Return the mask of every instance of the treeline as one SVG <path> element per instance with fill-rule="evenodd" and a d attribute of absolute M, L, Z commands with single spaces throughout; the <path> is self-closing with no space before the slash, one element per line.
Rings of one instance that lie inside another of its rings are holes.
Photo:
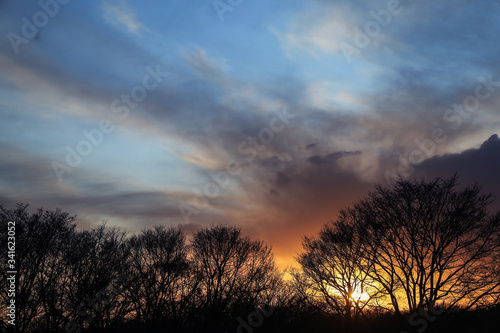
<path fill-rule="evenodd" d="M 74 217 L 60 210 L 48 211 L 41 209 L 30 215 L 25 204 L 10 210 L 0 206 L 0 247 L 7 250 L 8 222 L 15 221 L 16 264 L 15 289 L 15 326 L 7 325 L 9 310 L 2 318 L 1 329 L 16 332 L 298 332 L 430 332 L 434 330 L 489 332 L 498 328 L 500 309 L 500 213 L 488 211 L 493 197 L 481 193 L 480 185 L 460 187 L 455 177 L 446 180 L 422 181 L 399 180 L 392 188 L 377 187 L 364 198 L 345 209 L 314 238 L 304 238 L 303 250 L 296 258 L 300 268 L 283 271 L 277 268 L 270 246 L 241 234 L 238 228 L 226 225 L 207 226 L 187 237 L 180 228 L 154 227 L 130 236 L 122 229 L 103 226 L 77 232 Z M 7 274 L 0 274 L 2 308 L 6 309 L 9 303 Z M 6 273 L 8 256 L 1 255 L 0 265 Z"/>

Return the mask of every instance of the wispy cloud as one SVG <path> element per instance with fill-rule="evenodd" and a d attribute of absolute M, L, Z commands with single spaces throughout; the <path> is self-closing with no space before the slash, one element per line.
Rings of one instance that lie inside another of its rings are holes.
<path fill-rule="evenodd" d="M 106 20 L 112 24 L 119 23 L 125 26 L 131 33 L 137 34 L 141 30 L 145 28 L 138 20 L 134 11 L 129 7 L 122 3 L 120 5 L 116 5 L 112 4 L 108 1 L 104 1 L 103 4 L 104 13 L 103 14 Z"/>
<path fill-rule="evenodd" d="M 319 56 L 323 54 L 334 54 L 340 52 L 339 46 L 341 42 L 347 41 L 353 36 L 352 28 L 355 22 L 352 12 L 348 11 L 346 6 L 336 4 L 329 6 L 325 6 L 314 11 L 300 14 L 289 23 L 288 30 L 284 32 L 277 31 L 275 28 L 270 31 L 275 34 L 280 41 L 283 49 L 290 58 L 302 53 L 309 54 L 313 56 Z"/>

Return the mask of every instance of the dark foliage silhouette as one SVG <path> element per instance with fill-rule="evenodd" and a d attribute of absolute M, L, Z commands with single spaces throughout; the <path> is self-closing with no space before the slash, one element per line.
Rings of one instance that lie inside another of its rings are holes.
<path fill-rule="evenodd" d="M 176 229 L 166 229 L 162 227 L 155 227 L 154 229 L 144 230 L 140 235 L 134 236 L 129 240 L 130 249 L 129 272 L 131 278 L 126 287 L 126 297 L 131 303 L 131 311 L 135 320 L 146 322 L 159 320 L 166 317 L 179 320 L 189 301 L 189 291 L 185 288 L 189 283 L 187 248 L 182 230 Z"/>
<path fill-rule="evenodd" d="M 154 227 L 129 236 L 123 230 L 102 225 L 89 230 L 77 231 L 74 217 L 58 209 L 51 211 L 39 209 L 29 214 L 28 205 L 20 204 L 10 210 L 0 206 L 0 247 L 7 248 L 7 221 L 16 221 L 16 309 L 16 326 L 7 326 L 4 314 L 0 328 L 14 332 L 292 332 L 373 332 L 425 331 L 495 331 L 500 311 L 500 214 L 490 212 L 491 196 L 483 194 L 479 185 L 460 186 L 456 177 L 429 181 L 398 180 L 392 188 L 377 187 L 365 197 L 339 213 L 338 217 L 326 224 L 317 236 L 304 238 L 303 251 L 296 257 L 300 267 L 281 271 L 277 268 L 270 246 L 242 235 L 240 228 L 224 225 L 215 225 L 203 228 L 186 237 L 180 228 Z M 7 286 L 6 275 L 0 275 L 0 284 Z M 7 293 L 2 291 L 0 298 L 7 305 Z M 6 267 L 7 256 L 1 256 L 0 265 Z"/>
<path fill-rule="evenodd" d="M 430 304 L 444 301 L 448 310 L 456 306 L 466 310 L 477 305 L 490 304 L 497 300 L 500 282 L 497 255 L 500 248 L 500 214 L 489 214 L 488 207 L 492 201 L 490 195 L 482 194 L 480 186 L 474 185 L 462 188 L 458 188 L 457 177 L 453 177 L 447 180 L 438 179 L 433 181 L 399 181 L 392 190 L 378 186 L 367 198 L 355 204 L 347 213 L 359 222 L 360 231 L 365 237 L 364 243 L 367 248 L 368 258 L 374 264 L 372 269 L 368 271 L 372 278 L 389 287 L 383 289 L 391 298 L 392 304 L 396 312 L 402 306 L 412 312 L 421 307 L 428 308 Z M 397 290 L 402 290 L 403 297 L 399 301 L 396 295 Z"/>
<path fill-rule="evenodd" d="M 297 259 L 303 270 L 302 274 L 294 274 L 294 279 L 303 286 L 300 290 L 308 294 L 308 299 L 315 299 L 317 307 L 328 314 L 336 314 L 342 316 L 348 328 L 353 320 L 358 320 L 367 306 L 375 305 L 374 300 L 380 295 L 370 274 L 372 264 L 368 259 L 365 246 L 348 214 L 341 212 L 338 221 L 333 221 L 322 230 L 316 239 L 305 238 L 303 243 L 304 251 Z"/>
<path fill-rule="evenodd" d="M 241 236 L 240 230 L 233 227 L 223 226 L 213 226 L 201 230 L 194 234 L 194 238 L 191 246 L 193 267 L 197 280 L 197 294 L 195 302 L 196 308 L 201 315 L 200 320 L 207 323 L 207 330 L 226 320 L 235 319 L 239 312 L 248 312 L 256 303 L 269 303 L 272 299 L 272 291 L 277 289 L 277 285 L 280 280 L 280 276 L 275 265 L 271 249 L 262 242 L 253 241 L 246 237 Z"/>
<path fill-rule="evenodd" d="M 375 190 L 349 208 L 342 210 L 337 219 L 328 224 L 316 239 L 304 238 L 304 252 L 297 258 L 303 270 L 296 278 L 310 294 L 308 300 L 320 301 L 320 308 L 342 316 L 348 328 L 351 319 L 362 314 L 365 307 L 370 312 L 381 310 L 396 314 L 404 327 L 409 323 L 403 312 L 412 314 L 409 321 L 414 321 L 417 311 L 434 311 L 439 313 L 498 305 L 500 280 L 498 253 L 500 249 L 500 214 L 490 214 L 488 208 L 492 201 L 491 195 L 482 194 L 480 186 L 476 185 L 460 188 L 456 176 L 446 180 L 422 181 L 399 180 L 392 189 L 376 186 Z M 442 308 L 437 311 L 438 303 Z"/>
<path fill-rule="evenodd" d="M 19 332 L 30 331 L 39 328 L 48 331 L 54 331 L 62 324 L 61 319 L 66 295 L 62 294 L 59 283 L 67 268 L 64 264 L 61 255 L 69 250 L 67 240 L 71 240 L 75 226 L 73 222 L 75 218 L 59 210 L 51 211 L 45 211 L 39 208 L 33 215 L 27 212 L 27 205 L 19 204 L 14 210 L 6 210 L 0 206 L 0 218 L 2 222 L 1 239 L 2 250 L 7 248 L 6 226 L 8 221 L 16 221 L 16 271 L 16 305 L 17 309 L 15 330 Z M 7 292 L 1 292 L 2 304 L 7 304 Z M 5 255 L 0 260 L 2 267 L 7 267 Z M 2 280 L 2 286 L 6 286 L 6 281 Z M 5 279 L 4 273 L 1 279 Z M 6 320 L 1 324 L 5 325 Z"/>

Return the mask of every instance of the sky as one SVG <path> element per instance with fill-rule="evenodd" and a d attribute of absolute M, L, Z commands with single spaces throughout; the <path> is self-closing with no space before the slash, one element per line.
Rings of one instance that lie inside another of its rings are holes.
<path fill-rule="evenodd" d="M 157 225 L 180 226 L 188 233 L 210 224 L 226 223 L 241 228 L 243 233 L 272 245 L 277 262 L 282 267 L 290 265 L 301 248 L 302 236 L 313 236 L 342 209 L 363 197 L 377 184 L 388 186 L 397 178 L 410 179 L 458 176 L 464 185 L 477 181 L 499 198 L 492 204 L 500 210 L 500 42 L 500 4 L 496 1 L 474 0 L 413 1 L 409 0 L 359 1 L 336 0 L 285 1 L 243 0 L 93 1 L 61 0 L 22 1 L 0 0 L 0 205 L 12 209 L 16 203 L 29 203 L 31 208 L 61 209 L 77 216 L 78 227 L 86 230 L 103 222 L 135 232 Z"/>

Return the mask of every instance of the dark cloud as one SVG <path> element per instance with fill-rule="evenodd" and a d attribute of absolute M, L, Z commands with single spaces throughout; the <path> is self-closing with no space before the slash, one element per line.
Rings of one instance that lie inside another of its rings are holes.
<path fill-rule="evenodd" d="M 149 226 L 161 224 L 176 225 L 185 223 L 178 206 L 192 199 L 192 193 L 179 191 L 146 191 L 127 184 L 115 175 L 91 168 L 81 168 L 73 170 L 73 174 L 63 183 L 59 182 L 52 168 L 52 162 L 44 157 L 28 154 L 22 149 L 4 144 L 0 144 L 0 173 L 1 178 L 0 197 L 0 204 L 7 208 L 12 208 L 18 203 L 29 203 L 32 210 L 41 207 L 48 209 L 60 208 L 70 213 L 78 216 L 78 221 L 88 226 L 98 223 L 103 219 L 113 219 L 112 223 L 116 223 L 130 226 L 134 230 Z M 208 223 L 215 220 L 220 220 L 221 216 L 211 211 L 206 211 L 199 215 L 197 220 L 201 223 Z M 224 201 L 224 196 L 215 202 Z"/>
<path fill-rule="evenodd" d="M 278 172 L 276 176 L 275 183 L 278 188 L 281 188 L 285 187 L 290 184 L 291 180 L 284 172 Z"/>
<path fill-rule="evenodd" d="M 457 154 L 447 154 L 431 158 L 422 163 L 420 166 L 416 167 L 415 177 L 436 178 L 434 177 L 448 178 L 452 176 L 456 173 L 460 178 L 461 184 L 465 185 L 477 182 L 483 186 L 483 190 L 488 193 L 492 193 L 496 198 L 493 206 L 500 211 L 500 140 L 497 134 L 494 134 L 478 148 L 473 148 Z"/>
<path fill-rule="evenodd" d="M 252 209 L 247 211 L 229 212 L 228 216 L 233 221 L 239 222 L 243 219 L 248 222 L 241 226 L 248 232 L 271 243 L 280 264 L 290 264 L 289 258 L 300 250 L 302 237 L 306 235 L 310 236 L 320 230 L 323 224 L 336 217 L 340 209 L 350 205 L 368 191 L 372 185 L 359 179 L 357 175 L 340 167 L 335 160 L 326 165 L 319 166 L 304 160 L 289 161 L 281 171 L 272 177 L 273 181 L 267 183 L 265 178 L 253 178 L 252 182 L 248 184 L 251 195 Z M 278 187 L 278 183 L 283 186 Z"/>
<path fill-rule="evenodd" d="M 361 153 L 361 151 L 357 151 L 353 152 L 349 151 L 340 151 L 325 155 L 323 156 L 319 155 L 315 155 L 308 158 L 307 161 L 315 165 L 326 165 L 330 164 L 334 161 L 338 160 L 340 158 L 347 156 L 351 156 L 356 155 Z"/>

